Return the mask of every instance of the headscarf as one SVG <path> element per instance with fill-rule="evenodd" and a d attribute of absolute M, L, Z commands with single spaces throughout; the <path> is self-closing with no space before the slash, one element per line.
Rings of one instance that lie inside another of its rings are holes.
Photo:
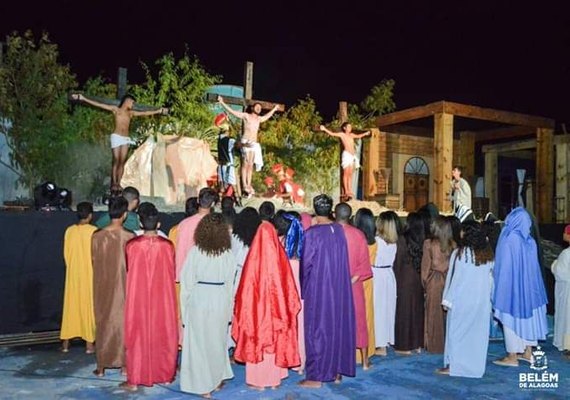
<path fill-rule="evenodd" d="M 284 214 L 283 217 L 291 222 L 290 226 L 287 232 L 285 239 L 285 248 L 288 258 L 290 259 L 296 256 L 296 257 L 300 259 L 302 251 L 303 239 L 303 227 L 298 219 L 294 216 L 290 214 Z"/>

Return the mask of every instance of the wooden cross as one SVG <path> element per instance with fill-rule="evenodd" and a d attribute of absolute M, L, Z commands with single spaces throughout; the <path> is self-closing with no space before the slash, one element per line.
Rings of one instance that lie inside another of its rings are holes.
<path fill-rule="evenodd" d="M 79 103 L 79 101 L 71 97 L 76 94 L 83 94 L 84 96 L 96 101 L 102 103 L 115 106 L 119 106 L 121 98 L 127 93 L 127 68 L 119 67 L 117 73 L 117 95 L 116 99 L 110 99 L 98 96 L 93 96 L 89 95 L 87 96 L 80 92 L 71 92 L 68 99 L 72 103 Z M 159 107 L 144 105 L 135 102 L 133 110 L 138 111 L 152 111 L 157 110 L 161 107 Z"/>
<path fill-rule="evenodd" d="M 226 104 L 244 107 L 250 106 L 257 103 L 261 105 L 262 109 L 268 110 L 272 109 L 276 106 L 278 106 L 277 111 L 284 112 L 285 108 L 284 104 L 270 102 L 268 101 L 258 100 L 252 99 L 253 93 L 253 62 L 248 61 L 245 66 L 244 75 L 244 98 L 228 96 L 222 96 Z M 213 102 L 217 102 L 218 93 L 207 93 L 206 101 Z"/>

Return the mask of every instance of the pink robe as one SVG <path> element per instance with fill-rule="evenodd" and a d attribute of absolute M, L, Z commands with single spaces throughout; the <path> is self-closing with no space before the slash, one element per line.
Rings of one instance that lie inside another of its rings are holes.
<path fill-rule="evenodd" d="M 352 284 L 353 297 L 355 313 L 356 327 L 356 348 L 366 348 L 368 345 L 368 334 L 366 316 L 366 311 L 363 282 L 372 277 L 372 272 L 367 242 L 365 236 L 359 229 L 347 224 L 342 224 L 345 234 L 348 247 L 350 274 L 351 278 L 355 276 L 359 276 L 358 280 Z"/>
<path fill-rule="evenodd" d="M 194 236 L 195 231 L 200 221 L 206 214 L 198 213 L 181 221 L 178 227 L 178 231 L 175 245 L 176 253 L 175 262 L 176 260 L 176 282 L 180 282 L 181 271 L 187 256 L 195 243 Z"/>
<path fill-rule="evenodd" d="M 127 377 L 128 384 L 151 386 L 158 383 L 169 383 L 175 379 L 178 351 L 177 308 L 174 275 L 174 248 L 169 240 L 156 236 L 147 236 L 143 235 L 129 241 L 126 247 L 127 269 L 127 284 L 125 306 L 124 340 L 126 353 Z"/>
<path fill-rule="evenodd" d="M 292 369 L 300 372 L 304 371 L 306 355 L 305 352 L 304 322 L 303 300 L 301 300 L 301 310 L 297 316 L 298 326 L 298 334 L 299 354 L 301 361 L 301 365 Z M 301 293 L 300 278 L 300 264 L 298 259 L 291 259 L 289 260 L 293 273 L 298 292 Z"/>

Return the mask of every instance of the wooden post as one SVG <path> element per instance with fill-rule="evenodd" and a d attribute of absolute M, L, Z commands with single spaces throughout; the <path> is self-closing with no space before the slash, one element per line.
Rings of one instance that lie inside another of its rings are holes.
<path fill-rule="evenodd" d="M 363 194 L 364 200 L 371 200 L 377 193 L 377 183 L 375 173 L 379 173 L 379 147 L 380 141 L 379 139 L 380 133 L 378 129 L 371 129 L 371 136 L 369 140 L 364 141 L 364 147 L 363 154 L 365 154 L 364 160 L 365 162 L 363 173 Z"/>
<path fill-rule="evenodd" d="M 253 95 L 253 62 L 247 61 L 245 66 L 244 75 L 244 97 L 247 101 L 247 99 L 252 99 Z"/>
<path fill-rule="evenodd" d="M 121 67 L 118 68 L 117 79 L 117 98 L 120 99 L 127 93 L 127 68 Z"/>
<path fill-rule="evenodd" d="M 458 162 L 464 169 L 464 173 L 463 171 L 464 178 L 473 178 L 475 174 L 475 132 L 469 132 L 465 131 L 460 133 L 459 152 Z"/>
<path fill-rule="evenodd" d="M 569 153 L 569 146 L 567 142 L 555 143 L 556 161 L 556 167 L 555 178 L 556 184 L 555 189 L 556 209 L 555 207 L 556 221 L 558 223 L 567 221 L 568 212 L 569 190 L 569 182 L 568 177 L 570 164 Z"/>
<path fill-rule="evenodd" d="M 537 138 L 536 176 L 536 191 L 537 195 L 536 204 L 537 204 L 536 211 L 538 222 L 543 223 L 551 223 L 553 218 L 553 200 L 554 179 L 553 174 L 554 170 L 553 151 L 553 129 L 545 128 L 537 128 L 536 134 Z"/>
<path fill-rule="evenodd" d="M 345 101 L 340 101 L 339 104 L 338 118 L 341 125 L 346 122 L 348 122 L 348 103 Z M 342 154 L 343 148 L 342 143 L 339 143 L 339 186 L 340 190 L 339 199 L 343 192 L 342 189 L 343 172 L 342 165 Z"/>
<path fill-rule="evenodd" d="M 485 153 L 485 173 L 484 177 L 485 193 L 485 197 L 489 199 L 489 211 L 498 216 L 498 189 L 497 191 L 498 183 L 498 153 L 495 151 L 489 151 Z"/>
<path fill-rule="evenodd" d="M 434 160 L 435 165 L 434 170 L 434 202 L 441 211 L 447 212 L 451 211 L 451 202 L 449 197 L 453 154 L 453 114 L 437 113 L 434 116 Z"/>

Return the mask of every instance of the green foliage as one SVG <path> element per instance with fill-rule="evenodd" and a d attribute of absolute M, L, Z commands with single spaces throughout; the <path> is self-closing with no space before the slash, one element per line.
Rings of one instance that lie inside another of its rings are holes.
<path fill-rule="evenodd" d="M 316 109 L 316 105 L 313 99 L 308 97 L 300 101 L 286 112 L 263 125 L 260 137 L 263 146 L 265 167 L 262 172 L 254 175 L 255 185 L 261 192 L 263 177 L 272 174 L 270 167 L 278 163 L 294 169 L 296 173 L 295 180 L 302 185 L 307 193 L 307 198 L 311 198 L 315 194 L 324 192 L 329 193 L 339 186 L 338 172 L 339 148 L 338 141 L 318 131 L 318 127 L 323 120 Z"/>
<path fill-rule="evenodd" d="M 29 30 L 23 36 L 15 33 L 7 37 L 6 53 L 0 66 L 0 115 L 11 123 L 11 127 L 0 125 L 0 130 L 6 135 L 11 154 L 13 165 L 21 174 L 20 180 L 28 189 L 44 179 L 54 179 L 55 172 L 64 167 L 64 161 L 61 156 L 65 146 L 72 142 L 73 138 L 65 128 L 67 120 L 67 92 L 76 87 L 75 78 L 68 66 L 61 65 L 58 61 L 58 47 L 51 42 L 45 33 L 37 40 Z"/>
<path fill-rule="evenodd" d="M 169 53 L 160 58 L 154 63 L 158 70 L 155 75 L 147 64 L 142 63 L 142 67 L 145 71 L 146 81 L 143 85 L 135 85 L 130 90 L 135 96 L 139 104 L 170 107 L 169 116 L 157 118 L 142 118 L 132 121 L 137 123 L 136 130 L 141 134 L 159 132 L 165 134 L 169 133 L 190 136 L 211 141 L 217 136 L 211 130 L 212 122 L 214 115 L 209 104 L 205 100 L 206 90 L 220 82 L 220 78 L 209 74 L 196 58 L 191 58 L 187 53 L 181 59 L 176 59 L 173 54 Z"/>
<path fill-rule="evenodd" d="M 395 81 L 391 79 L 384 79 L 381 83 L 376 85 L 371 89 L 371 93 L 365 98 L 361 104 L 361 108 L 371 117 L 375 117 L 381 115 L 394 111 L 396 107 L 393 97 L 395 84 Z"/>

